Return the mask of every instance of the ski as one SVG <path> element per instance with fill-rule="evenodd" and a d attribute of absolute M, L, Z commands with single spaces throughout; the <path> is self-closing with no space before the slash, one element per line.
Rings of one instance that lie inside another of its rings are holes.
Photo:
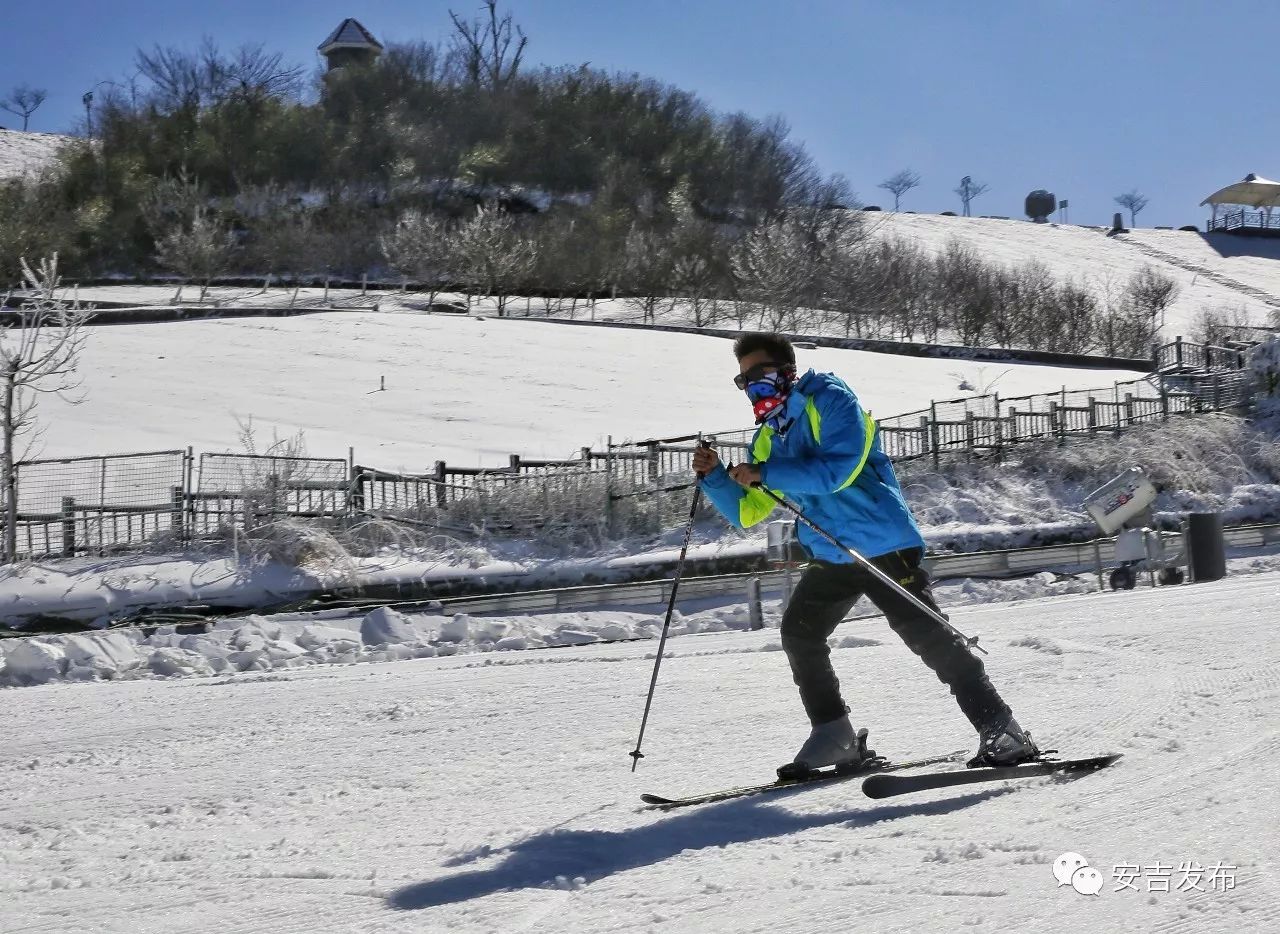
<path fill-rule="evenodd" d="M 1122 754 L 1109 754 L 1090 758 L 1068 759 L 1047 758 L 1009 767 L 980 767 L 905 776 L 872 774 L 862 783 L 862 791 L 869 797 L 876 799 L 926 790 L 976 783 L 1011 780 L 1046 775 L 1092 771 L 1106 767 L 1121 758 Z"/>
<path fill-rule="evenodd" d="M 845 781 L 874 774 L 963 761 L 971 753 L 962 750 L 951 753 L 899 762 L 890 761 L 882 757 L 875 757 L 856 769 L 844 771 L 833 769 L 818 770 L 800 778 L 778 779 L 771 782 L 722 790 L 688 797 L 672 798 L 646 793 L 641 795 L 641 800 L 652 809 L 666 810 L 775 792 L 797 787 Z"/>

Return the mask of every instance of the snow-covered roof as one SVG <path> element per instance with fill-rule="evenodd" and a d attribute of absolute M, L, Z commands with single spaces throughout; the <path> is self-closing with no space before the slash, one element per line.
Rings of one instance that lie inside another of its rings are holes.
<path fill-rule="evenodd" d="M 1242 205 L 1256 207 L 1268 207 L 1280 205 L 1280 182 L 1269 180 L 1251 173 L 1241 181 L 1223 188 L 1207 197 L 1200 205 L 1216 205 L 1223 204 Z"/>
<path fill-rule="evenodd" d="M 346 18 L 342 22 L 318 48 L 322 55 L 339 48 L 370 48 L 379 50 L 383 49 L 383 45 L 359 22 L 353 18 Z"/>

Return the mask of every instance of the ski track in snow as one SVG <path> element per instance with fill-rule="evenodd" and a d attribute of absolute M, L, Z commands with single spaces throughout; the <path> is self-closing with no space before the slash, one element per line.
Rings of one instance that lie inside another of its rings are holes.
<path fill-rule="evenodd" d="M 1273 637 L 1280 572 L 1201 585 L 955 609 L 956 625 L 982 634 L 991 676 L 1040 740 L 1069 754 L 1125 752 L 1117 766 L 1082 778 L 953 789 L 873 803 L 851 783 L 662 814 L 638 807 L 639 792 L 684 793 L 767 778 L 805 733 L 796 698 L 774 631 L 685 636 L 664 665 L 638 774 L 628 770 L 655 647 L 638 643 L 316 668 L 214 679 L 57 684 L 3 692 L 11 726 L 0 768 L 0 929 L 7 932 L 690 931 L 740 932 L 1010 930 L 1272 931 L 1280 926 L 1274 762 L 1280 747 L 1280 646 Z M 942 687 L 873 619 L 837 631 L 854 639 L 833 654 L 856 718 L 872 728 L 872 746 L 898 758 L 943 751 L 971 742 L 971 732 Z M 1172 864 L 1172 890 L 1182 860 L 1237 866 L 1233 891 L 1179 892 L 1116 891 L 1110 870 L 1117 864 Z M 1096 899 L 1056 886 L 1050 863 L 1065 850 L 1085 854 L 1107 883 Z"/>

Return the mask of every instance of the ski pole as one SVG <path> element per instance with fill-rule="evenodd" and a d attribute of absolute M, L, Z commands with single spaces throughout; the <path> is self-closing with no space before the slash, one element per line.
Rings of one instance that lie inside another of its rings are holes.
<path fill-rule="evenodd" d="M 687 551 L 697 510 L 701 500 L 702 490 L 699 474 L 691 504 L 682 544 L 672 582 L 670 595 L 650 683 L 636 747 L 629 755 L 633 758 L 632 771 L 636 770 L 639 760 L 644 757 L 641 748 L 655 690 L 659 671 L 670 626 Z M 703 448 L 710 447 L 706 442 L 700 440 L 698 447 Z"/>
<path fill-rule="evenodd" d="M 797 506 L 785 497 L 759 482 L 755 482 L 751 486 L 762 491 L 816 533 L 849 555 L 881 581 L 908 601 L 916 608 L 947 628 L 969 646 L 985 654 L 990 654 L 979 645 L 977 636 L 969 637 L 950 623 L 948 619 L 922 601 L 855 549 L 846 545 L 814 522 Z"/>

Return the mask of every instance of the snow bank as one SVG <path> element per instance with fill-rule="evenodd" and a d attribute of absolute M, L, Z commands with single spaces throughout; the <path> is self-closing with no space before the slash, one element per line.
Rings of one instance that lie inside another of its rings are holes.
<path fill-rule="evenodd" d="M 222 676 L 310 667 L 575 646 L 657 638 L 661 630 L 661 616 L 615 610 L 502 617 L 479 617 L 466 614 L 405 614 L 386 606 L 361 615 L 334 617 L 334 612 L 221 619 L 209 633 L 185 634 L 169 625 L 147 633 L 138 629 L 0 640 L 0 685 L 15 687 L 74 681 Z M 1014 580 L 965 579 L 937 584 L 933 592 L 943 607 L 1057 597 L 1094 591 L 1098 588 L 1093 575 L 1068 576 L 1045 572 Z M 746 605 L 732 604 L 685 614 L 673 613 L 672 637 L 748 630 L 749 618 Z M 1280 569 L 1280 554 L 1230 559 L 1231 574 L 1248 574 Z M 838 632 L 829 642 L 835 648 L 860 648 L 877 642 Z M 772 600 L 764 605 L 766 628 L 778 627 L 781 606 Z M 875 608 L 865 601 L 858 606 L 857 618 L 877 616 Z"/>

